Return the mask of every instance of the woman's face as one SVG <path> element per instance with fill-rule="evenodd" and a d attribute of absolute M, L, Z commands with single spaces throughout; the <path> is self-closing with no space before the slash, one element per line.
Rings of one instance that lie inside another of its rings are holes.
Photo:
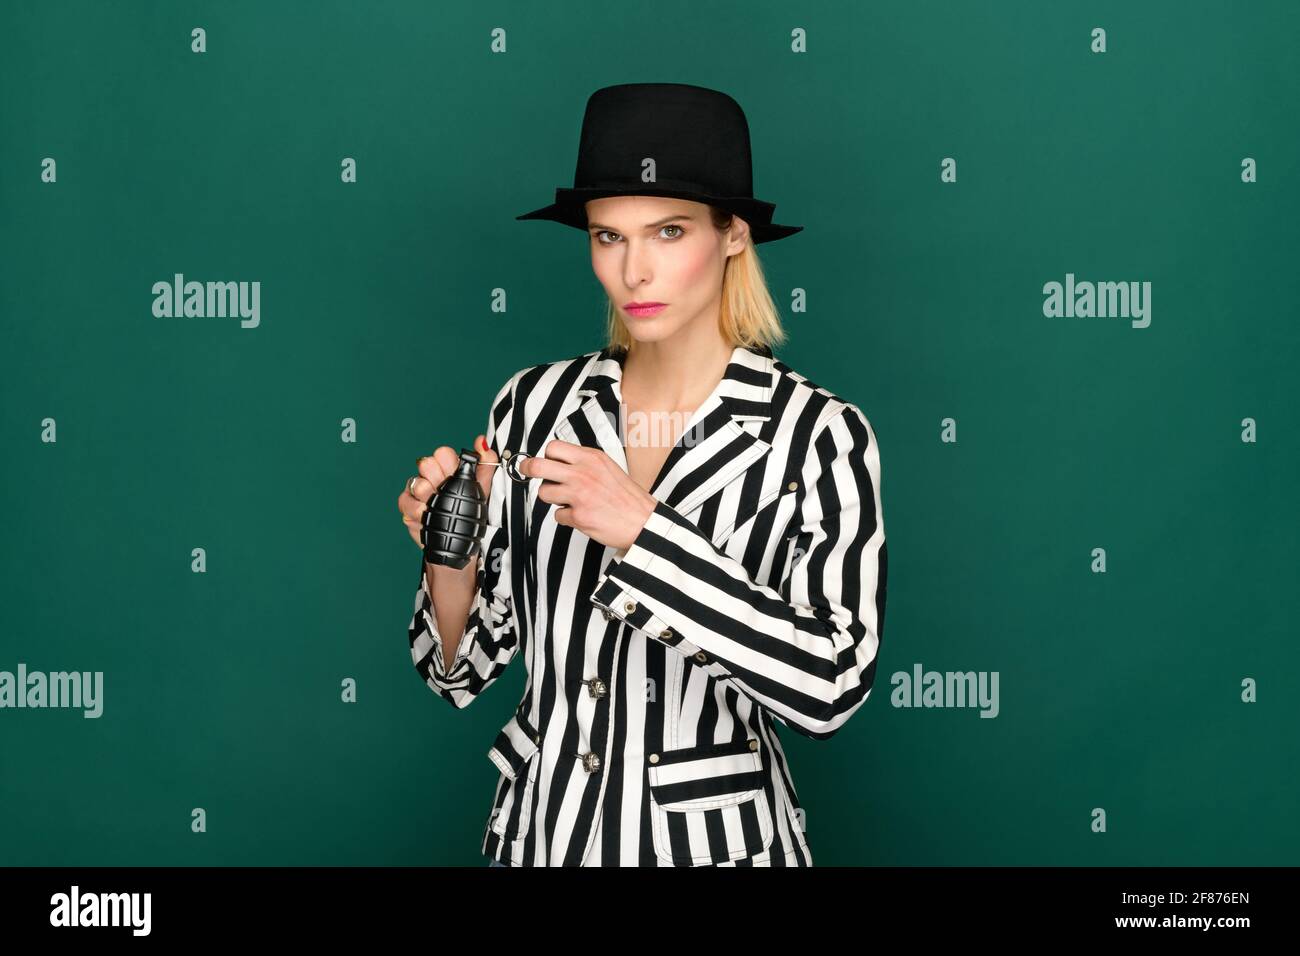
<path fill-rule="evenodd" d="M 634 341 L 656 341 L 664 339 L 697 320 L 717 323 L 726 258 L 745 248 L 749 226 L 737 216 L 730 230 L 722 233 L 713 226 L 707 205 L 687 200 L 649 196 L 618 196 L 587 201 L 586 206 L 593 269 Z M 643 309 L 628 308 L 639 304 L 651 306 Z"/>

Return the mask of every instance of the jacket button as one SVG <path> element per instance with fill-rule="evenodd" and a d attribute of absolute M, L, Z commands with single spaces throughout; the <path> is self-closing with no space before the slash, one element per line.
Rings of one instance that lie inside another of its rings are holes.
<path fill-rule="evenodd" d="M 596 699 L 599 699 L 605 696 L 607 692 L 607 687 L 602 678 L 594 677 L 587 681 L 589 696 Z"/>
<path fill-rule="evenodd" d="M 660 634 L 660 638 L 666 640 L 673 638 L 673 631 L 670 629 L 666 629 Z"/>
<path fill-rule="evenodd" d="M 798 481 L 791 481 L 788 486 L 788 491 L 793 491 L 797 490 L 798 486 Z"/>
<path fill-rule="evenodd" d="M 625 605 L 625 612 L 630 614 L 635 611 L 636 607 L 636 601 L 628 601 Z"/>
<path fill-rule="evenodd" d="M 702 651 L 698 651 L 693 655 L 695 660 L 700 663 L 707 663 L 707 658 L 706 654 Z"/>
<path fill-rule="evenodd" d="M 659 763 L 659 755 L 656 753 L 651 753 L 648 758 L 650 763 L 655 764 Z"/>
<path fill-rule="evenodd" d="M 594 752 L 590 752 L 582 755 L 583 768 L 589 773 L 598 770 L 601 764 L 600 756 Z"/>
<path fill-rule="evenodd" d="M 749 750 L 754 751 L 758 750 L 758 741 L 755 739 L 750 739 L 748 742 Z"/>

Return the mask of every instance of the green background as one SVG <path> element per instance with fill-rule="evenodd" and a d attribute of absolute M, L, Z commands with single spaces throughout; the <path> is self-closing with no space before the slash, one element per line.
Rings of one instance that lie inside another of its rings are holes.
<path fill-rule="evenodd" d="M 815 864 L 1286 864 L 1300 857 L 1297 799 L 1296 377 L 1299 6 L 1274 3 L 424 3 L 5 3 L 0 14 L 0 294 L 4 532 L 0 540 L 0 669 L 105 671 L 104 716 L 88 721 L 76 710 L 0 710 L 0 864 L 475 864 L 497 772 L 485 754 L 523 688 L 521 661 L 473 707 L 458 712 L 420 683 L 406 644 L 420 557 L 394 510 L 416 456 L 472 442 L 500 385 L 518 369 L 603 346 L 603 299 L 580 231 L 515 219 L 570 182 L 583 106 L 595 88 L 619 82 L 687 82 L 727 90 L 746 108 L 754 140 L 756 193 L 804 233 L 759 249 L 791 338 L 777 357 L 864 410 L 879 437 L 890 564 L 887 615 L 875 692 L 857 715 L 828 742 L 784 732 Z M 221 318 L 155 319 L 151 285 L 181 272 L 190 279 L 262 282 L 260 328 Z M 891 707 L 889 674 L 924 668 L 1000 672 L 1001 713 Z M 1044 318 L 1042 285 L 1077 278 L 1152 282 L 1152 321 Z M 358 159 L 358 182 L 340 182 L 342 157 Z M 1244 156 L 1258 160 L 1258 183 L 1240 182 Z M 58 160 L 58 183 L 39 181 L 44 157 Z M 1259 681 L 1258 703 L 1240 702 L 1244 677 Z M 207 53 L 190 52 L 192 27 L 207 29 Z M 39 441 L 45 417 L 58 420 L 58 444 Z M 957 183 L 940 183 L 940 161 L 957 159 Z M 207 549 L 207 574 L 190 572 L 193 547 Z M 808 312 L 789 314 L 793 289 L 807 290 Z M 344 677 L 358 681 L 358 703 L 339 701 Z M 1107 29 L 1107 53 L 1089 51 L 1094 26 Z M 1091 808 L 1106 808 L 1108 832 L 1091 832 Z M 958 443 L 940 442 L 940 421 L 956 419 Z M 793 28 L 807 30 L 808 53 L 789 51 Z M 1258 421 L 1258 443 L 1239 440 L 1244 417 Z M 1108 573 L 1089 571 L 1095 547 L 1107 549 Z M 190 832 L 193 807 L 207 810 L 207 833 Z M 357 420 L 357 443 L 340 442 L 342 419 Z M 507 30 L 507 53 L 490 52 L 495 27 Z M 508 312 L 489 310 L 495 288 L 507 290 Z"/>

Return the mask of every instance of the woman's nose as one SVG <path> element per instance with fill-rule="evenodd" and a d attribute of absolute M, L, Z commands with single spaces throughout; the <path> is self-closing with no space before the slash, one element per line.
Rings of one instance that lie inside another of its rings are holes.
<path fill-rule="evenodd" d="M 648 250 L 634 243 L 629 243 L 623 267 L 625 284 L 630 288 L 646 283 L 650 278 L 650 267 Z"/>

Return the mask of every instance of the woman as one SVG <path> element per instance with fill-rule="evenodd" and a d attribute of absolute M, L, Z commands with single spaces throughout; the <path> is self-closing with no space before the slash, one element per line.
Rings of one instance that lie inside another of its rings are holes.
<path fill-rule="evenodd" d="M 414 665 L 431 689 L 460 709 L 473 701 L 521 654 L 528 672 L 525 695 L 487 754 L 501 771 L 481 848 L 492 861 L 510 865 L 812 865 L 802 809 L 773 721 L 813 738 L 829 738 L 862 705 L 871 687 L 884 618 L 886 566 L 877 441 L 863 412 L 774 359 L 770 346 L 784 338 L 753 247 L 800 230 L 771 223 L 772 206 L 751 197 L 748 126 L 738 104 L 724 93 L 676 84 L 632 84 L 601 89 L 588 102 L 575 188 L 557 190 L 556 204 L 518 218 L 549 218 L 587 231 L 593 268 L 611 301 L 606 349 L 519 370 L 499 389 L 477 448 L 489 512 L 481 557 L 461 570 L 423 563 L 409 634 Z M 424 459 L 397 503 L 417 543 L 426 503 L 457 464 L 458 454 L 445 445 Z M 516 455 L 517 481 L 498 465 Z M 657 174 L 643 182 L 648 156 Z"/>

